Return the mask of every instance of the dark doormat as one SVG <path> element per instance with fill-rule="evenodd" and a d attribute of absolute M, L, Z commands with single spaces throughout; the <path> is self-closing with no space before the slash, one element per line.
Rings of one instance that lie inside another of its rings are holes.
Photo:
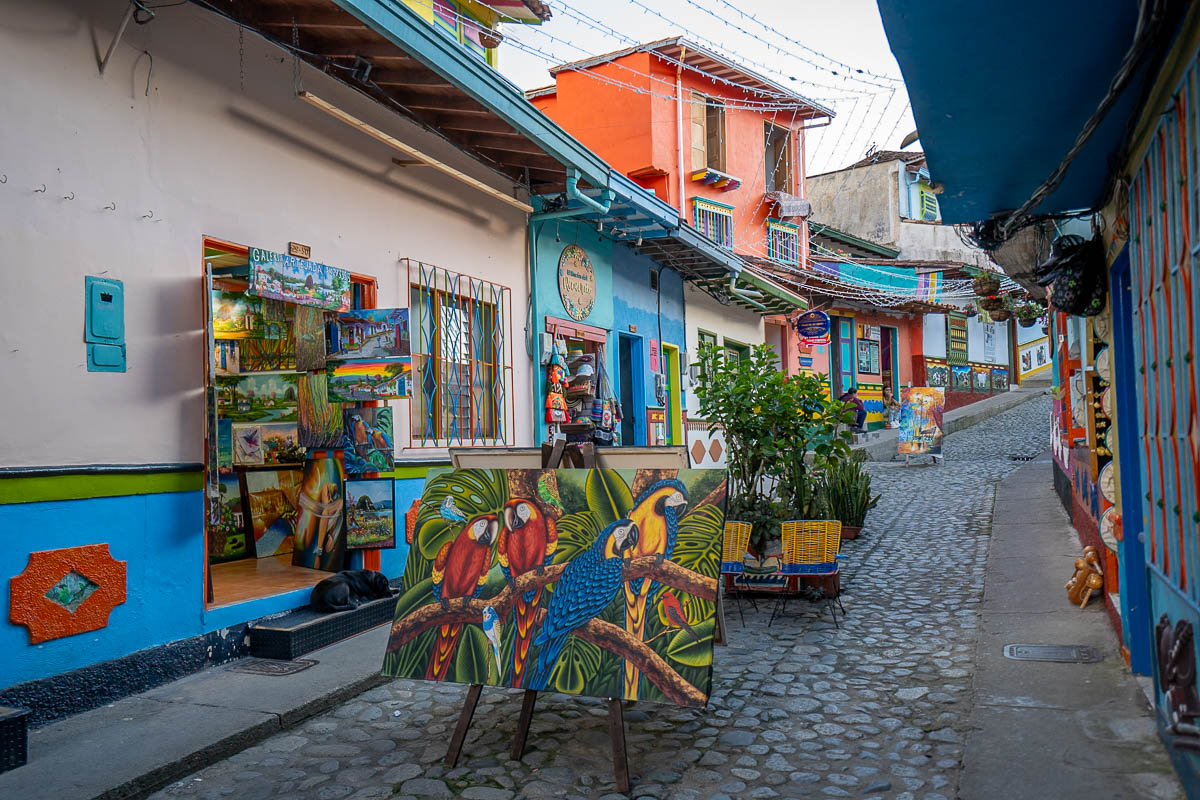
<path fill-rule="evenodd" d="M 1038 661 L 1068 663 L 1096 663 L 1103 660 L 1103 656 L 1095 647 L 1076 645 L 1051 645 L 1012 644 L 1004 646 L 1003 655 L 1010 659 L 1022 661 Z"/>
<path fill-rule="evenodd" d="M 316 665 L 319 661 L 310 659 L 299 659 L 287 661 L 251 658 L 235 663 L 229 667 L 229 671 L 268 676 L 281 676 L 294 674 Z"/>

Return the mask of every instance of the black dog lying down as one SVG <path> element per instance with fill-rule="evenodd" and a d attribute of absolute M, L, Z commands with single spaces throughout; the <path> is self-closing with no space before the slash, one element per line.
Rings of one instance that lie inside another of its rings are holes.
<path fill-rule="evenodd" d="M 373 600 L 388 597 L 392 594 L 387 578 L 382 573 L 370 570 L 344 570 L 321 581 L 313 588 L 310 600 L 312 610 L 320 612 L 333 612 L 353 610 L 363 603 Z"/>

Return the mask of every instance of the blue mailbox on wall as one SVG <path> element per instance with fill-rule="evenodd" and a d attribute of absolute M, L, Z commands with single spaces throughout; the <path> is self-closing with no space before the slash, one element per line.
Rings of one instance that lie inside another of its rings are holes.
<path fill-rule="evenodd" d="M 119 280 L 102 278 L 94 276 L 85 276 L 85 340 L 87 351 L 87 371 L 126 372 L 126 361 L 123 282 Z"/>

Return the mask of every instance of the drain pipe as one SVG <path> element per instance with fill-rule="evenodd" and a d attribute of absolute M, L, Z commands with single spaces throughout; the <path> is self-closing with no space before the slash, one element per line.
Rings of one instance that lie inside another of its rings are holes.
<path fill-rule="evenodd" d="M 596 201 L 579 190 L 578 185 L 581 176 L 577 169 L 571 169 L 566 180 L 566 195 L 569 200 L 577 200 L 584 204 L 585 208 L 567 208 L 554 211 L 533 214 L 531 220 L 539 221 L 576 216 L 585 213 L 590 209 L 602 215 L 608 214 L 616 194 L 610 189 L 603 189 L 601 195 L 602 201 Z"/>
<path fill-rule="evenodd" d="M 761 291 L 750 289 L 744 289 L 737 286 L 737 282 L 738 276 L 735 274 L 730 276 L 729 289 L 730 293 L 742 301 L 763 311 L 770 311 L 761 303 L 756 300 L 764 295 Z"/>
<path fill-rule="evenodd" d="M 681 221 L 685 219 L 684 196 L 686 184 L 684 174 L 683 131 L 683 110 L 681 73 L 687 48 L 682 47 L 676 77 L 677 142 L 678 166 L 678 210 Z"/>

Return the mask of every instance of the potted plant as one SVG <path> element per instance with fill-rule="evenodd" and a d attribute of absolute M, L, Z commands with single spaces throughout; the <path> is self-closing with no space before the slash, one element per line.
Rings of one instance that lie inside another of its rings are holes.
<path fill-rule="evenodd" d="M 976 304 L 979 310 L 991 313 L 1004 307 L 1004 299 L 998 296 L 988 296 L 982 297 L 976 300 Z"/>
<path fill-rule="evenodd" d="M 1044 314 L 1044 310 L 1038 305 L 1034 303 L 1025 303 L 1020 306 L 1014 311 L 1014 315 L 1021 326 L 1027 328 L 1033 327 Z"/>
<path fill-rule="evenodd" d="M 878 503 L 880 495 L 871 496 L 871 480 L 858 459 L 848 458 L 830 465 L 824 475 L 824 496 L 829 506 L 830 513 L 842 523 L 842 540 L 854 540 L 859 534 L 868 511 Z"/>
<path fill-rule="evenodd" d="M 1006 321 L 1012 317 L 1013 313 L 1010 309 L 1002 308 L 989 312 L 989 316 L 993 322 L 1002 322 Z"/>
<path fill-rule="evenodd" d="M 984 272 L 974 278 L 973 284 L 973 288 L 976 294 L 981 297 L 988 297 L 997 295 L 1000 289 L 1001 282 L 998 276 L 991 272 Z"/>
<path fill-rule="evenodd" d="M 777 528 L 778 509 L 771 491 L 773 480 L 778 471 L 781 443 L 779 432 L 794 422 L 790 404 L 779 400 L 787 395 L 787 377 L 776 369 L 772 348 L 760 344 L 744 359 L 726 359 L 716 347 L 706 346 L 700 352 L 701 380 L 696 389 L 700 415 L 707 420 L 710 435 L 723 434 L 728 464 L 729 480 L 726 525 L 751 524 L 750 550 L 761 556 Z"/>

